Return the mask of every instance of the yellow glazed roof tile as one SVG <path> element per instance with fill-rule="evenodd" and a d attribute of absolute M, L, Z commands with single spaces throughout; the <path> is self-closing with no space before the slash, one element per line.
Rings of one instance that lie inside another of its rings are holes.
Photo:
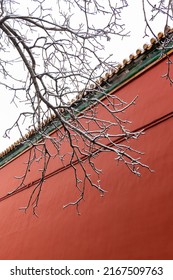
<path fill-rule="evenodd" d="M 159 32 L 156 38 L 151 38 L 150 43 L 151 44 L 145 44 L 143 45 L 143 49 L 138 49 L 136 50 L 136 54 L 130 54 L 129 59 L 124 59 L 122 63 L 123 64 L 118 64 L 114 69 L 113 67 L 109 73 L 105 73 L 104 76 L 99 78 L 96 82 L 91 84 L 90 87 L 90 89 L 94 89 L 93 90 L 103 83 L 107 81 L 115 75 L 128 64 L 129 64 L 133 61 L 134 61 L 142 54 L 149 50 L 158 42 L 163 38 L 165 38 L 166 35 L 162 32 Z M 36 130 L 33 129 L 31 130 L 25 134 L 23 138 L 21 138 L 9 147 L 0 153 L 0 158 L 4 156 L 14 149 L 16 149 L 14 148 L 22 143 L 22 142 L 36 133 Z M 80 92 L 75 99 L 70 102 L 69 105 L 75 103 L 76 101 L 81 99 L 82 97 L 87 95 L 87 92 L 83 92 Z M 55 118 L 55 115 L 52 115 L 52 116 L 43 121 L 42 127 L 46 126 L 49 123 Z M 173 33 L 173 28 L 168 28 L 167 30 L 167 34 Z M 60 109 L 62 113 L 64 112 L 64 108 Z"/>

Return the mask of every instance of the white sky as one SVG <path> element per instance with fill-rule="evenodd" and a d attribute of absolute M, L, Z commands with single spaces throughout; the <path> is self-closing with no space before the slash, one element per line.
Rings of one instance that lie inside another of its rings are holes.
<path fill-rule="evenodd" d="M 108 50 L 113 53 L 116 61 L 121 63 L 124 58 L 128 58 L 131 53 L 135 53 L 137 48 L 142 48 L 144 43 L 150 43 L 150 38 L 154 36 L 151 35 L 148 37 L 143 38 L 144 34 L 144 30 L 145 26 L 143 17 L 141 0 L 129 0 L 129 7 L 124 10 L 123 17 L 123 22 L 125 22 L 127 31 L 131 31 L 130 36 L 122 40 L 117 37 L 117 39 L 109 42 Z M 2 151 L 19 138 L 15 134 L 11 134 L 10 139 L 5 138 L 3 137 L 4 131 L 12 125 L 18 113 L 18 109 L 14 105 L 10 104 L 10 99 L 7 95 L 0 91 L 0 151 Z M 152 24 L 153 31 L 157 34 L 159 32 L 164 30 L 165 22 L 164 18 L 161 17 Z M 172 27 L 173 24 L 169 23 Z M 153 2 L 158 2 L 156 1 L 150 1 Z"/>

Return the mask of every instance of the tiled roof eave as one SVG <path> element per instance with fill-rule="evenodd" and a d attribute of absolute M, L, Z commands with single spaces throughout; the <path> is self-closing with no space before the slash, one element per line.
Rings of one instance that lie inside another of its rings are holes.
<path fill-rule="evenodd" d="M 75 100 L 73 100 L 71 105 L 77 107 L 79 112 L 80 112 L 87 108 L 90 97 L 91 92 L 97 92 L 97 87 L 101 87 L 105 91 L 100 93 L 101 94 L 96 93 L 98 98 L 103 98 L 105 94 L 119 87 L 138 73 L 139 73 L 150 65 L 154 62 L 163 58 L 164 54 L 169 51 L 169 48 L 165 50 L 161 50 L 161 43 L 165 41 L 165 36 L 161 31 L 158 35 L 158 41 L 154 38 L 150 39 L 151 44 L 144 44 L 143 50 L 139 49 L 136 50 L 136 55 L 131 54 L 128 59 L 123 59 L 123 64 L 120 64 L 116 67 L 109 73 L 106 73 L 104 77 L 102 77 L 93 85 L 91 85 L 91 89 L 89 93 L 85 92 L 84 95 L 88 97 L 88 102 L 83 101 L 83 94 L 80 93 Z M 41 134 L 38 133 L 38 131 L 32 130 L 27 133 L 24 137 L 20 139 L 4 151 L 0 153 L 0 167 L 4 166 L 4 165 L 23 152 L 28 149 L 33 141 L 37 141 L 41 138 Z M 46 133 L 52 133 L 55 129 L 55 123 L 53 126 L 51 121 L 55 121 L 55 115 L 43 122 L 43 127 L 46 127 Z M 173 36 L 173 29 L 170 29 L 168 36 Z M 172 50 L 173 45 L 170 45 L 170 50 Z M 57 120 L 57 125 L 60 124 Z"/>

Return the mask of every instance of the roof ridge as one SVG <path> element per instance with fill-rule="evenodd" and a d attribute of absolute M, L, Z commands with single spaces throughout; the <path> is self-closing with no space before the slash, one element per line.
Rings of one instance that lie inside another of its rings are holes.
<path fill-rule="evenodd" d="M 90 84 L 90 89 L 93 90 L 97 88 L 104 82 L 105 83 L 115 75 L 117 74 L 133 61 L 134 61 L 143 54 L 144 54 L 149 50 L 150 50 L 158 43 L 163 39 L 167 37 L 169 34 L 173 33 L 173 28 L 168 27 L 165 33 L 161 32 L 158 33 L 157 36 L 151 38 L 150 40 L 150 44 L 145 43 L 143 46 L 143 49 L 138 48 L 137 50 L 136 48 L 136 54 L 133 54 L 133 53 L 129 55 L 129 59 L 123 59 L 122 64 L 120 63 L 116 66 L 109 71 L 111 72 L 107 72 L 102 76 L 98 79 L 97 79 L 95 83 Z M 35 135 L 38 131 L 38 129 L 30 129 L 24 136 L 20 138 L 7 148 L 4 151 L 0 152 L 0 158 L 4 157 L 6 155 L 20 145 L 23 144 L 22 142 L 30 138 L 30 137 Z M 87 95 L 87 92 L 83 91 L 82 91 L 68 104 L 71 105 L 82 99 L 83 96 Z M 51 116 L 46 118 L 42 123 L 41 128 L 43 128 L 47 125 L 51 123 L 56 117 L 53 113 Z M 64 108 L 60 108 L 61 112 L 64 112 Z"/>

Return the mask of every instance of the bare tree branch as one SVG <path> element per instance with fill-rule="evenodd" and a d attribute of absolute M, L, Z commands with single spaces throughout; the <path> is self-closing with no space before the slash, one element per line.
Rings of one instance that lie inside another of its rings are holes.
<path fill-rule="evenodd" d="M 21 209 L 26 211 L 31 205 L 35 216 L 43 185 L 49 169 L 50 162 L 56 158 L 64 165 L 68 158 L 68 163 L 74 174 L 74 185 L 79 194 L 76 200 L 68 203 L 64 207 L 75 205 L 79 215 L 79 204 L 84 199 L 87 184 L 96 189 L 102 196 L 106 190 L 101 185 L 101 179 L 102 170 L 96 165 L 96 159 L 102 153 L 112 153 L 117 162 L 123 162 L 131 172 L 140 177 L 140 168 L 150 168 L 141 161 L 142 152 L 133 148 L 130 144 L 130 139 L 138 139 L 142 132 L 132 132 L 128 129 L 130 121 L 123 118 L 123 113 L 131 107 L 135 105 L 136 97 L 130 102 L 123 101 L 116 95 L 109 94 L 105 89 L 110 87 L 109 81 L 103 77 L 101 82 L 97 80 L 106 72 L 110 72 L 116 66 L 116 62 L 112 61 L 110 55 L 102 57 L 105 42 L 112 40 L 118 36 L 122 38 L 129 35 L 121 21 L 122 12 L 128 5 L 128 1 L 124 0 L 119 1 L 75 0 L 28 0 L 26 5 L 23 1 L 3 0 L 0 3 L 0 86 L 13 93 L 12 102 L 17 105 L 20 101 L 27 107 L 26 111 L 20 112 L 19 116 L 5 134 L 8 137 L 12 129 L 18 128 L 22 143 L 27 143 L 31 147 L 28 153 L 25 172 L 21 175 L 16 177 L 19 181 L 18 186 L 12 192 L 16 191 L 24 187 L 31 169 L 38 161 L 40 173 L 38 183 L 33 187 L 27 206 Z M 149 5 L 152 10 L 152 21 L 161 12 L 166 15 L 166 24 L 168 24 L 168 19 L 172 19 L 172 1 L 165 7 L 165 1 L 157 1 L 159 5 L 154 5 L 148 0 L 142 0 L 146 28 L 145 33 L 149 30 L 154 34 L 148 20 L 145 4 Z M 28 123 L 28 131 L 34 131 L 37 139 L 26 137 L 23 123 Z M 48 133 L 47 126 L 50 122 L 55 131 L 52 135 Z M 67 152 L 63 152 L 64 142 L 68 147 Z M 165 43 L 160 45 L 164 50 L 169 45 Z M 97 181 L 93 180 L 92 174 L 97 174 Z M 172 82 L 168 68 L 167 78 Z M 169 67 L 171 63 L 168 59 Z M 20 71 L 16 71 L 17 66 Z"/>

